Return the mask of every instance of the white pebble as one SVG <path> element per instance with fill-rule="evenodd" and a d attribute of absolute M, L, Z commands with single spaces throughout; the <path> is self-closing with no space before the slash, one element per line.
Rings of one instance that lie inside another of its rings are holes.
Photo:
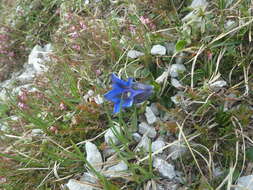
<path fill-rule="evenodd" d="M 154 55 L 165 55 L 166 53 L 166 48 L 164 46 L 160 45 L 154 45 L 151 50 L 151 54 Z"/>
<path fill-rule="evenodd" d="M 174 166 L 170 164 L 166 161 L 160 158 L 155 158 L 153 162 L 153 167 L 157 169 L 161 176 L 165 178 L 172 179 L 176 177 L 176 172 L 175 174 Z"/>
<path fill-rule="evenodd" d="M 153 142 L 152 143 L 151 147 L 152 145 L 151 149 L 152 147 L 152 152 L 155 152 L 159 150 L 158 154 L 159 153 L 162 153 L 163 151 L 164 150 L 160 150 L 165 146 L 165 142 L 163 140 L 159 139 Z"/>
<path fill-rule="evenodd" d="M 116 165 L 113 166 L 109 168 L 105 171 L 104 170 L 104 175 L 107 177 L 119 177 L 121 173 L 125 171 L 129 169 L 128 168 L 127 164 L 123 161 L 122 161 L 120 162 Z"/>
<path fill-rule="evenodd" d="M 147 123 L 143 122 L 139 124 L 139 128 L 138 132 L 141 134 L 146 135 L 151 138 L 155 138 L 157 134 L 157 133 L 154 127 L 148 125 Z"/>
<path fill-rule="evenodd" d="M 115 134 L 121 133 L 120 132 L 120 127 L 115 125 L 116 126 L 109 128 L 111 129 L 108 129 L 104 136 L 105 142 L 108 144 L 114 143 L 115 144 L 119 144 L 119 140 Z"/>
<path fill-rule="evenodd" d="M 247 175 L 249 176 L 244 176 L 239 178 L 238 181 L 237 186 L 239 186 L 234 189 L 236 190 L 253 190 L 253 175 Z"/>
<path fill-rule="evenodd" d="M 170 73 L 169 73 L 171 77 L 178 77 L 180 72 L 181 73 L 182 73 L 186 71 L 186 67 L 182 64 L 172 64 L 170 67 Z"/>
<path fill-rule="evenodd" d="M 180 81 L 175 78 L 171 78 L 171 85 L 178 89 L 180 89 L 184 88 L 182 84 L 181 85 Z"/>
<path fill-rule="evenodd" d="M 129 52 L 128 50 L 127 57 L 134 59 L 135 59 L 144 55 L 146 55 L 144 53 L 134 50 L 130 50 Z"/>
<path fill-rule="evenodd" d="M 89 163 L 95 170 L 100 171 L 102 168 L 102 163 L 103 163 L 101 154 L 98 149 L 96 145 L 90 142 L 86 142 L 85 147 L 87 155 L 86 159 Z"/>
<path fill-rule="evenodd" d="M 148 123 L 148 124 L 152 124 L 156 122 L 157 120 L 157 118 L 150 107 L 146 107 L 146 112 L 145 113 L 146 119 Z"/>

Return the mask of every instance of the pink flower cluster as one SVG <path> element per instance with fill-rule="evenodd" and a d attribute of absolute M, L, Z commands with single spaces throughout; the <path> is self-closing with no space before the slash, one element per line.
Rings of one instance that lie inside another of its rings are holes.
<path fill-rule="evenodd" d="M 83 20 L 80 20 L 73 24 L 74 16 L 72 13 L 68 13 L 66 16 L 66 20 L 67 20 L 71 23 L 69 29 L 68 28 L 69 34 L 69 35 L 73 41 L 74 43 L 71 47 L 72 47 L 72 49 L 79 51 L 81 50 L 81 46 L 76 43 L 75 42 L 76 40 L 80 38 L 81 34 L 81 32 L 85 31 L 86 29 L 87 31 L 87 27 Z"/>
<path fill-rule="evenodd" d="M 15 56 L 15 54 L 11 49 L 10 44 L 11 46 L 11 39 L 9 35 L 7 33 L 10 31 L 6 28 L 2 27 L 0 29 L 0 54 L 4 55 L 5 57 L 6 58 L 10 60 Z M 0 61 L 2 61 L 1 59 Z"/>
<path fill-rule="evenodd" d="M 18 103 L 18 107 L 23 110 L 25 110 L 29 109 L 29 107 L 26 103 L 28 99 L 28 91 L 24 89 L 23 90 L 22 88 L 21 93 L 18 97 L 19 102 Z"/>
<path fill-rule="evenodd" d="M 146 16 L 141 16 L 140 19 L 141 23 L 147 26 L 152 29 L 155 29 L 156 27 L 154 23 Z"/>

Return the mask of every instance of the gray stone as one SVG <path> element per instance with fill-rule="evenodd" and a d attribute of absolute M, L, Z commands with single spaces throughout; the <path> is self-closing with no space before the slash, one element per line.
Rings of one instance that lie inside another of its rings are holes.
<path fill-rule="evenodd" d="M 183 92 L 179 91 L 177 94 L 171 97 L 172 102 L 177 105 L 180 104 L 181 104 L 185 101 L 185 97 Z"/>
<path fill-rule="evenodd" d="M 182 84 L 181 85 L 180 81 L 175 78 L 171 78 L 171 85 L 178 89 L 180 89 L 184 88 Z"/>
<path fill-rule="evenodd" d="M 115 144 L 119 144 L 120 142 L 116 135 L 114 134 L 120 133 L 120 127 L 115 125 L 116 126 L 109 128 L 111 129 L 108 129 L 104 136 L 105 140 L 106 143 L 109 144 L 113 143 Z"/>
<path fill-rule="evenodd" d="M 157 139 L 156 141 L 152 142 L 151 149 L 152 147 L 152 152 L 156 152 L 156 151 L 160 150 L 158 153 L 162 153 L 164 151 L 160 149 L 162 149 L 165 145 L 165 142 L 161 139 Z"/>
<path fill-rule="evenodd" d="M 199 13 L 200 9 L 204 11 L 208 5 L 208 2 L 205 0 L 193 0 L 190 6 L 189 7 L 193 9 L 194 9 L 194 10 L 187 14 L 182 20 L 183 22 L 192 21 L 193 24 L 195 21 L 195 26 L 200 27 L 200 24 L 199 24 L 202 20 L 200 16 L 199 17 Z"/>
<path fill-rule="evenodd" d="M 172 64 L 170 67 L 169 71 L 171 72 L 169 73 L 171 77 L 178 77 L 180 72 L 181 73 L 182 73 L 186 71 L 186 67 L 182 64 Z"/>
<path fill-rule="evenodd" d="M 170 164 L 166 161 L 160 158 L 156 157 L 155 156 L 153 163 L 153 167 L 156 168 L 162 177 L 167 178 L 171 180 L 176 177 L 176 172 L 175 174 L 174 166 Z"/>
<path fill-rule="evenodd" d="M 135 59 L 144 55 L 146 55 L 144 53 L 134 50 L 130 50 L 129 52 L 128 50 L 127 57 L 134 59 Z"/>
<path fill-rule="evenodd" d="M 218 80 L 220 81 L 216 81 L 210 84 L 209 83 L 210 88 L 214 90 L 215 91 L 217 91 L 225 87 L 226 85 L 227 87 L 227 82 L 223 80 Z"/>
<path fill-rule="evenodd" d="M 133 139 L 137 142 L 140 142 L 142 138 L 142 136 L 138 133 L 137 132 L 132 134 Z"/>
<path fill-rule="evenodd" d="M 221 169 L 220 167 L 215 167 L 213 170 L 213 176 L 215 177 L 219 177 L 220 176 L 224 173 Z"/>
<path fill-rule="evenodd" d="M 101 171 L 103 162 L 102 159 L 101 153 L 99 151 L 96 145 L 90 142 L 86 142 L 85 146 L 87 157 L 86 155 L 86 159 L 93 168 L 98 171 Z"/>
<path fill-rule="evenodd" d="M 144 151 L 149 152 L 149 143 L 151 142 L 149 138 L 147 136 L 143 136 L 141 140 L 137 146 L 137 151 L 141 151 L 139 150 L 144 149 Z"/>
<path fill-rule="evenodd" d="M 147 123 L 143 122 L 139 124 L 139 128 L 138 132 L 141 134 L 146 135 L 151 138 L 155 138 L 157 134 L 157 133 L 154 127 L 148 125 Z"/>
<path fill-rule="evenodd" d="M 199 8 L 205 8 L 208 4 L 209 3 L 205 0 L 193 0 L 190 6 L 190 8 L 194 9 Z"/>
<path fill-rule="evenodd" d="M 102 96 L 100 95 L 96 95 L 94 98 L 95 103 L 99 105 L 104 103 L 104 100 Z"/>
<path fill-rule="evenodd" d="M 155 115 L 156 116 L 160 115 L 159 114 L 159 111 L 157 107 L 157 104 L 156 103 L 152 103 L 150 106 L 150 107 L 152 111 Z"/>
<path fill-rule="evenodd" d="M 235 190 L 253 190 L 253 175 L 247 175 L 249 176 L 244 176 L 239 178 L 237 184 L 237 188 L 236 186 Z"/>
<path fill-rule="evenodd" d="M 231 29 L 237 26 L 237 23 L 233 20 L 230 20 L 226 21 L 224 28 L 225 26 L 225 29 Z"/>
<path fill-rule="evenodd" d="M 146 119 L 148 123 L 148 124 L 152 124 L 156 122 L 157 120 L 157 118 L 150 107 L 147 106 L 146 108 L 146 112 L 145 113 Z"/>
<path fill-rule="evenodd" d="M 91 183 L 96 184 L 98 180 L 97 177 L 90 173 L 86 172 L 85 171 L 80 179 L 81 182 L 87 182 Z"/>
<path fill-rule="evenodd" d="M 174 54 L 175 50 L 175 43 L 166 43 L 165 46 L 168 54 L 170 55 Z"/>
<path fill-rule="evenodd" d="M 185 57 L 186 56 L 185 53 L 181 52 L 176 58 L 175 63 L 178 64 L 183 64 Z"/>
<path fill-rule="evenodd" d="M 166 53 L 166 48 L 164 46 L 160 45 L 154 45 L 151 50 L 151 54 L 154 55 L 165 55 Z"/>
<path fill-rule="evenodd" d="M 120 177 L 120 174 L 124 174 L 124 172 L 128 170 L 128 166 L 127 165 L 124 161 L 120 161 L 117 165 L 112 166 L 105 171 L 104 170 L 104 175 L 107 177 Z"/>
<path fill-rule="evenodd" d="M 93 190 L 93 187 L 84 183 L 81 182 L 77 180 L 71 179 L 70 179 L 66 185 L 69 190 Z"/>
<path fill-rule="evenodd" d="M 185 153 L 186 153 L 187 149 L 185 146 L 179 143 L 177 143 L 169 147 L 168 152 L 169 150 L 169 155 L 170 155 L 172 160 L 175 160 L 180 157 Z"/>
<path fill-rule="evenodd" d="M 41 129 L 32 129 L 31 134 L 31 136 L 43 136 L 44 134 L 43 130 Z"/>

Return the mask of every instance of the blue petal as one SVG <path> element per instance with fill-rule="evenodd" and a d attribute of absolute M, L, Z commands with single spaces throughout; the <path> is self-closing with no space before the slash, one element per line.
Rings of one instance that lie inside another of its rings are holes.
<path fill-rule="evenodd" d="M 120 102 L 114 104 L 114 109 L 113 113 L 115 114 L 120 112 L 120 105 L 121 107 Z"/>
<path fill-rule="evenodd" d="M 127 98 L 129 99 L 126 99 L 122 105 L 122 107 L 131 107 L 133 104 L 133 99 L 131 98 Z"/>
<path fill-rule="evenodd" d="M 145 90 L 136 90 L 130 89 L 131 94 L 129 98 L 133 98 L 137 95 L 145 92 L 143 91 Z"/>
<path fill-rule="evenodd" d="M 111 79 L 113 84 L 113 88 L 114 86 L 117 87 L 123 88 L 130 87 L 133 81 L 133 78 L 129 78 L 128 81 L 120 80 L 122 79 L 118 78 L 114 73 L 111 75 L 112 79 Z M 116 86 L 115 85 L 116 83 Z"/>
<path fill-rule="evenodd" d="M 118 99 L 120 99 L 116 96 L 122 93 L 124 91 L 120 88 L 115 88 L 113 89 L 104 95 L 105 98 L 110 101 L 115 102 L 115 98 Z"/>

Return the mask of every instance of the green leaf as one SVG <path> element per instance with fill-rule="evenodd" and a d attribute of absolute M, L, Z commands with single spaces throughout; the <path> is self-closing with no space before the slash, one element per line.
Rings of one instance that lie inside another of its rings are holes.
<path fill-rule="evenodd" d="M 248 148 L 246 151 L 246 155 L 247 159 L 251 161 L 252 163 L 253 161 L 253 146 L 252 148 Z"/>
<path fill-rule="evenodd" d="M 185 48 L 186 44 L 187 44 L 186 40 L 179 40 L 176 44 L 176 51 L 178 52 Z"/>

